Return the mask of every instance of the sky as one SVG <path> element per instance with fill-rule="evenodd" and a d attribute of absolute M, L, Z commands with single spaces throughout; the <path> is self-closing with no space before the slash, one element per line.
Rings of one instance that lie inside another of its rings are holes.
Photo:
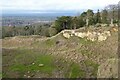
<path fill-rule="evenodd" d="M 0 4 L 3 11 L 6 10 L 6 11 L 19 10 L 17 11 L 28 10 L 34 11 L 38 12 L 36 11 L 46 12 L 61 11 L 79 11 L 89 9 L 97 10 L 98 9 L 102 9 L 106 6 L 110 4 L 116 4 L 120 1 L 118 0 L 0 0 Z"/>

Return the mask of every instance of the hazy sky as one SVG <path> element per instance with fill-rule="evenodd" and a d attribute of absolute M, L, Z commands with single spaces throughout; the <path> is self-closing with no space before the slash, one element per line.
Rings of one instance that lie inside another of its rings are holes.
<path fill-rule="evenodd" d="M 56 10 L 64 10 L 62 11 L 67 10 L 77 10 L 75 11 L 79 10 L 77 11 L 84 9 L 89 9 L 87 8 L 92 9 L 100 9 L 105 8 L 103 7 L 109 4 L 116 4 L 120 1 L 118 0 L 1 0 L 0 3 L 2 10 L 42 10 L 47 11 L 54 10 L 58 11 Z"/>

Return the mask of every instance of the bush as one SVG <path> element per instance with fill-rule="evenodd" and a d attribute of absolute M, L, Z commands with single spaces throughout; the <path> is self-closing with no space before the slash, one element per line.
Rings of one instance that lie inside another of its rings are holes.
<path fill-rule="evenodd" d="M 49 36 L 53 36 L 57 34 L 57 30 L 54 28 L 50 27 L 49 30 Z"/>

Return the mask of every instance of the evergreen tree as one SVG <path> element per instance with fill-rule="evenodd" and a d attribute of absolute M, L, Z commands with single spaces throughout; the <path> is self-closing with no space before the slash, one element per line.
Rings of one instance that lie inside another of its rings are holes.
<path fill-rule="evenodd" d="M 102 23 L 107 24 L 108 23 L 107 20 L 108 13 L 106 9 L 105 8 L 102 12 L 101 21 Z"/>
<path fill-rule="evenodd" d="M 98 8 L 97 14 L 96 23 L 101 23 L 101 18 L 100 13 Z"/>
<path fill-rule="evenodd" d="M 93 15 L 94 15 L 93 10 L 88 9 L 87 11 L 87 15 L 86 24 L 88 26 L 94 24 L 94 20 Z"/>

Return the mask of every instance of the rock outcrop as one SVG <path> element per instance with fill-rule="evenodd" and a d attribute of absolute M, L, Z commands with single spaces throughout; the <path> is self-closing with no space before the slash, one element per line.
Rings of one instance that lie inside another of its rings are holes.
<path fill-rule="evenodd" d="M 106 40 L 110 35 L 111 37 L 111 35 L 110 31 L 105 31 L 102 33 L 97 32 L 93 32 L 87 31 L 89 32 L 77 32 L 71 33 L 73 32 L 70 33 L 64 32 L 63 35 L 65 38 L 70 38 L 72 36 L 76 36 L 80 38 L 86 38 L 87 40 L 96 41 L 100 41 L 98 42 Z"/>
<path fill-rule="evenodd" d="M 68 33 L 63 33 L 63 36 L 66 38 L 70 38 L 70 34 Z"/>
<path fill-rule="evenodd" d="M 99 42 L 107 40 L 108 37 L 111 36 L 111 30 L 106 30 L 101 32 L 97 31 L 87 31 L 83 32 L 72 30 L 67 30 L 69 31 L 66 30 L 62 32 L 64 37 L 68 39 L 69 38 L 73 36 L 75 36 L 81 38 L 86 38 L 87 40 L 94 41 L 98 41 Z M 115 28 L 114 28 L 111 29 L 115 32 L 119 30 Z"/>

